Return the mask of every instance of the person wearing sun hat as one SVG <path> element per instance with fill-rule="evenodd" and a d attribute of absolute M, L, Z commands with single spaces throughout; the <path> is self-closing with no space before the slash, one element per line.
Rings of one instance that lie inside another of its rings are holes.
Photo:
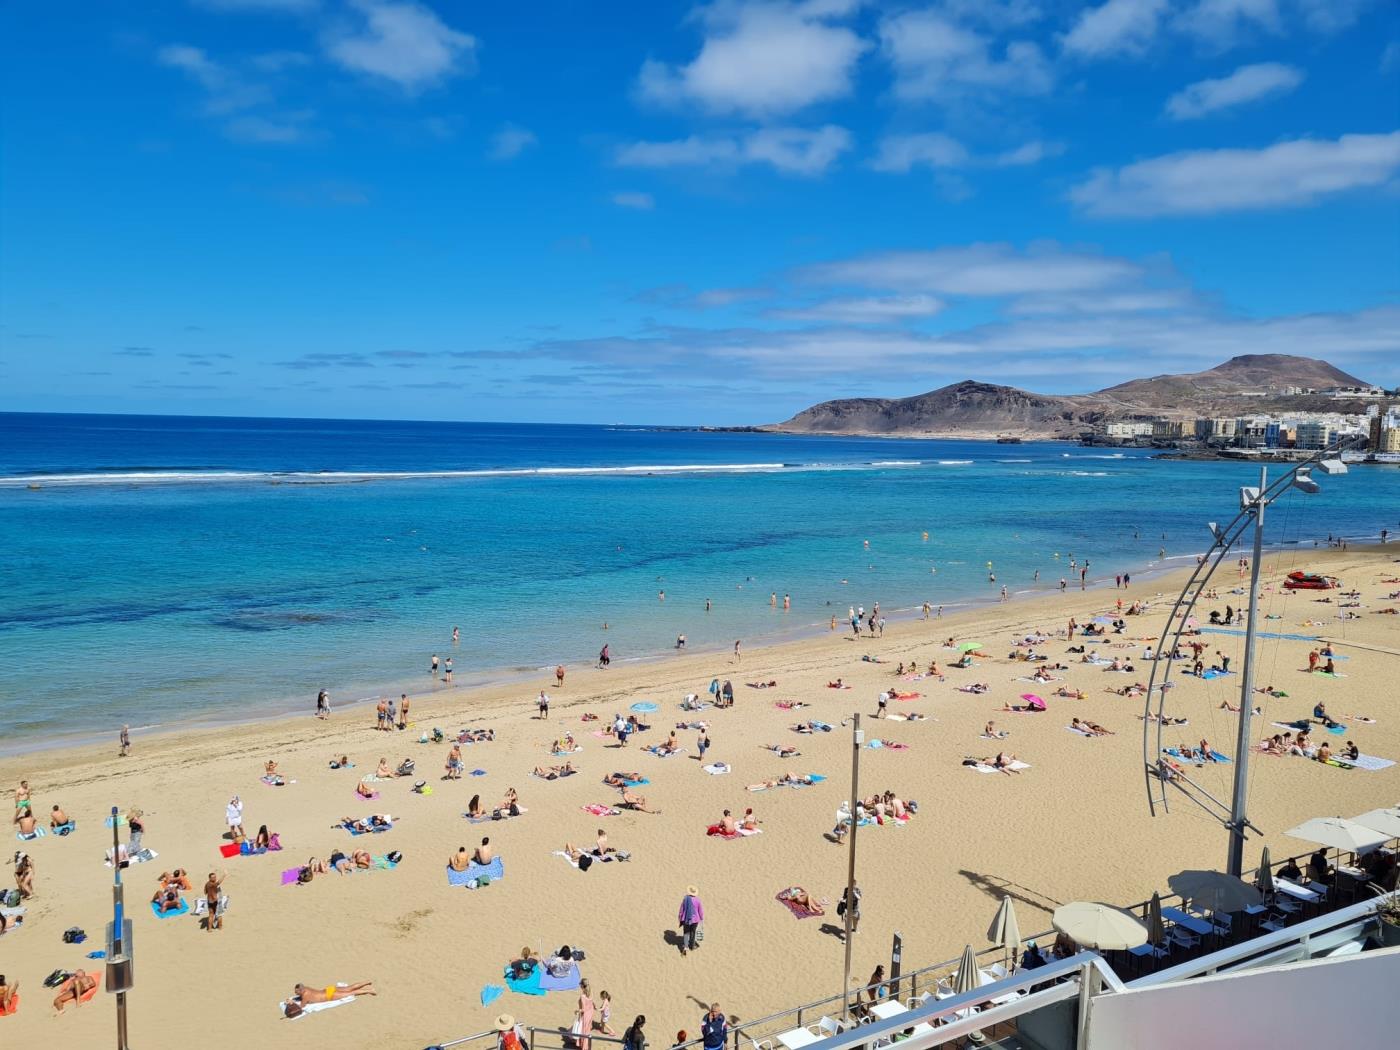
<path fill-rule="evenodd" d="M 688 885 L 684 896 L 680 904 L 677 921 L 681 931 L 681 954 L 686 955 L 689 951 L 697 949 L 702 936 L 699 930 L 704 918 L 704 911 L 697 887 L 693 885 Z"/>
<path fill-rule="evenodd" d="M 499 1050 L 523 1050 L 523 1044 L 514 1017 L 507 1013 L 502 1013 L 495 1019 L 494 1027 L 498 1034 L 497 1046 Z"/>

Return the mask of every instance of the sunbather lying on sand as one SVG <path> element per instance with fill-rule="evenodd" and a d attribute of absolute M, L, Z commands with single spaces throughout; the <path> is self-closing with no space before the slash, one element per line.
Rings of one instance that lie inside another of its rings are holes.
<path fill-rule="evenodd" d="M 770 681 L 751 682 L 745 683 L 751 688 L 760 689 L 764 689 L 776 687 L 778 683 L 776 680 L 768 680 Z"/>
<path fill-rule="evenodd" d="M 537 765 L 533 771 L 534 776 L 544 779 L 551 780 L 568 776 L 578 772 L 572 766 L 571 761 L 567 761 L 563 764 L 545 766 Z"/>
<path fill-rule="evenodd" d="M 662 811 L 648 808 L 646 797 L 634 793 L 624 787 L 622 791 L 622 807 L 645 813 L 658 814 Z"/>
<path fill-rule="evenodd" d="M 810 775 L 797 775 L 787 772 L 776 778 L 767 779 L 756 784 L 748 785 L 747 790 L 756 791 L 778 786 L 797 785 L 811 785 L 815 782 Z"/>
<path fill-rule="evenodd" d="M 309 1005 L 339 1001 L 361 995 L 377 995 L 372 982 L 365 981 L 348 984 L 319 987 L 311 987 L 300 983 L 295 986 L 293 995 L 287 1002 L 284 1011 L 286 1017 L 295 1018 L 301 1014 L 305 1006 Z"/>
<path fill-rule="evenodd" d="M 958 687 L 958 691 L 979 695 L 986 693 L 990 688 L 988 684 L 984 683 L 974 683 Z"/>
<path fill-rule="evenodd" d="M 608 785 L 620 788 L 626 787 L 629 782 L 635 783 L 645 779 L 641 773 L 633 771 L 634 772 L 615 772 L 603 778 L 603 782 Z"/>
<path fill-rule="evenodd" d="M 818 916 L 825 914 L 823 904 L 812 899 L 809 893 L 800 887 L 794 886 L 783 890 L 777 895 L 778 899 L 784 901 L 809 915 Z"/>
<path fill-rule="evenodd" d="M 777 754 L 781 757 L 795 757 L 800 755 L 801 753 L 795 746 L 778 744 L 765 745 L 765 749 L 769 750 Z"/>
<path fill-rule="evenodd" d="M 356 787 L 356 794 L 364 798 L 373 798 L 375 794 L 373 787 L 367 781 L 359 781 Z"/>
<path fill-rule="evenodd" d="M 1084 700 L 1088 698 L 1088 693 L 1081 689 L 1073 689 L 1061 686 L 1052 695 L 1067 698 Z"/>
<path fill-rule="evenodd" d="M 1106 735 L 1114 735 L 1114 734 L 1098 724 L 1088 720 L 1082 720 L 1076 717 L 1072 719 L 1072 727 L 1081 731 L 1095 736 Z"/>

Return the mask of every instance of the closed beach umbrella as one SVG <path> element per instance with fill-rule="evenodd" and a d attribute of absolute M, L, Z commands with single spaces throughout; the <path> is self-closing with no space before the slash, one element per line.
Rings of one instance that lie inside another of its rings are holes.
<path fill-rule="evenodd" d="M 1042 711 L 1046 710 L 1046 703 L 1044 699 L 1035 694 L 1021 694 L 1021 699 L 1025 700 L 1032 707 Z"/>
<path fill-rule="evenodd" d="M 1388 836 L 1367 826 L 1338 817 L 1312 819 L 1286 832 L 1290 836 L 1331 848 L 1353 852 L 1361 852 L 1369 850 L 1384 843 Z"/>
<path fill-rule="evenodd" d="M 978 971 L 976 956 L 971 945 L 966 945 L 954 983 L 954 993 L 963 994 L 974 990 L 980 986 L 980 975 Z"/>
<path fill-rule="evenodd" d="M 1003 947 L 1009 953 L 1019 948 L 1021 938 L 1017 919 L 1010 896 L 1004 896 L 988 933 L 988 938 L 992 944 Z"/>
<path fill-rule="evenodd" d="M 1263 894 L 1271 894 L 1275 893 L 1270 852 L 1266 845 L 1261 852 L 1260 864 L 1255 877 L 1255 887 Z"/>
<path fill-rule="evenodd" d="M 970 642 L 968 643 L 963 643 L 958 646 L 959 651 L 964 653 L 977 651 L 983 648 L 982 644 L 977 642 Z"/>
<path fill-rule="evenodd" d="M 1354 822 L 1375 831 L 1383 833 L 1392 838 L 1400 838 L 1400 806 L 1373 810 L 1353 818 Z"/>
<path fill-rule="evenodd" d="M 1160 945 L 1165 941 L 1166 935 L 1162 915 L 1162 907 L 1159 893 L 1154 892 L 1148 907 L 1147 926 L 1147 943 L 1154 945 Z"/>
<path fill-rule="evenodd" d="M 1118 908 L 1099 902 L 1072 902 L 1056 909 L 1052 917 L 1053 927 L 1084 947 L 1103 949 L 1126 949 L 1144 944 L 1147 939 L 1147 928 L 1132 915 Z"/>
<path fill-rule="evenodd" d="M 1222 872 L 1206 870 L 1185 870 L 1169 877 L 1168 884 L 1171 890 L 1181 898 L 1208 905 L 1213 912 L 1233 912 L 1259 904 L 1261 900 L 1261 892 L 1234 876 Z"/>

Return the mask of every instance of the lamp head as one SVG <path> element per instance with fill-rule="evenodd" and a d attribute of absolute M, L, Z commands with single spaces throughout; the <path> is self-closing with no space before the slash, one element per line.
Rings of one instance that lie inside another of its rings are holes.
<path fill-rule="evenodd" d="M 1305 493 L 1314 494 L 1320 491 L 1320 485 L 1311 478 L 1311 468 L 1305 467 L 1299 469 L 1294 476 L 1292 486 Z"/>
<path fill-rule="evenodd" d="M 1339 459 L 1332 459 L 1328 460 L 1323 460 L 1316 465 L 1318 470 L 1325 474 L 1330 476 L 1348 474 L 1348 469 L 1346 464 Z"/>

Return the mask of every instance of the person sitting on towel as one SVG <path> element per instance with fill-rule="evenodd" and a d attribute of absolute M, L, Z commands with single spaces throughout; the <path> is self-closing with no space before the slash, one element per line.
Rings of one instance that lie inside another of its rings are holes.
<path fill-rule="evenodd" d="M 471 860 L 478 865 L 486 866 L 491 864 L 494 858 L 494 852 L 491 846 L 489 837 L 483 837 L 481 842 L 474 852 Z"/>
<path fill-rule="evenodd" d="M 552 977 L 563 978 L 569 975 L 574 965 L 572 949 L 567 945 L 563 945 L 556 954 L 550 956 L 544 963 L 545 969 Z"/>
<path fill-rule="evenodd" d="M 1342 757 L 1352 761 L 1356 760 L 1361 756 L 1358 748 L 1352 741 L 1348 740 L 1346 746 L 1342 752 Z"/>
<path fill-rule="evenodd" d="M 465 846 L 460 846 L 457 852 L 449 857 L 448 865 L 453 871 L 463 872 L 469 869 L 471 862 L 471 855 Z"/>

